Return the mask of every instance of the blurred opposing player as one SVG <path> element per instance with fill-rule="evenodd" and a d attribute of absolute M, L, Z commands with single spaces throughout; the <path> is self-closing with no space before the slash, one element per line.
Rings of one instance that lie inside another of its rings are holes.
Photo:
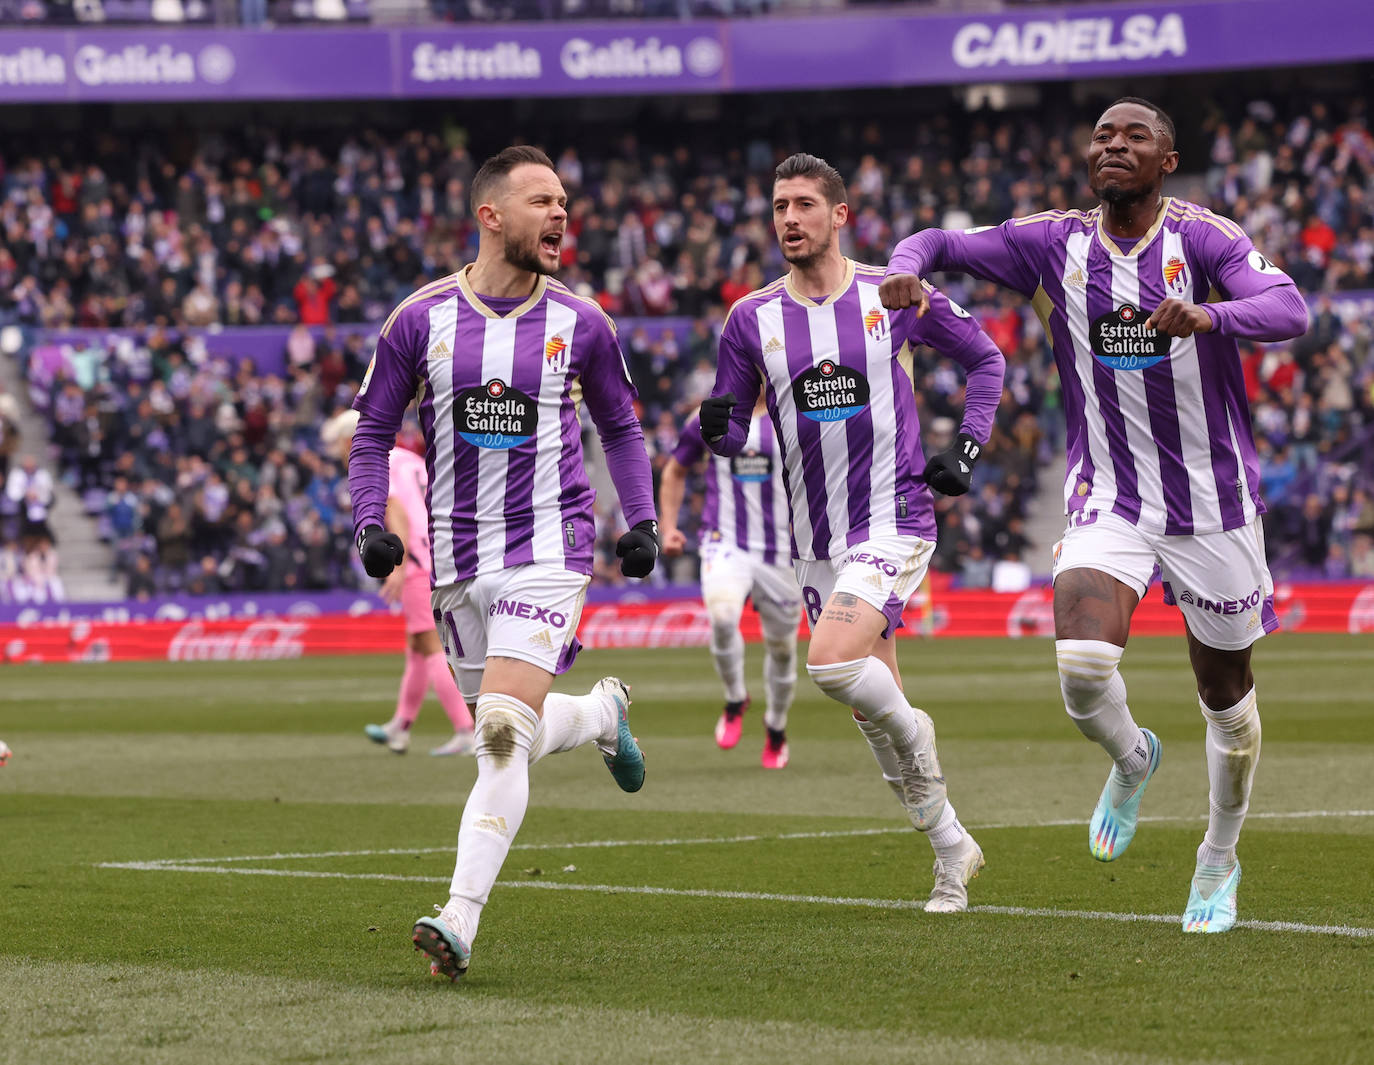
<path fill-rule="evenodd" d="M 0 768 L 4 767 L 12 755 L 12 750 L 4 741 L 0 741 Z"/>
<path fill-rule="evenodd" d="M 1178 165 L 1171 118 L 1151 102 L 1129 96 L 1115 102 L 1098 118 L 1087 154 L 1090 184 L 1101 205 L 1090 211 L 1053 211 L 967 232 L 927 230 L 901 242 L 882 285 L 883 305 L 896 309 L 927 305 L 918 277 L 929 271 L 958 269 L 998 282 L 1031 297 L 1052 344 L 1064 390 L 1068 438 L 1067 533 L 1055 548 L 1054 593 L 1058 670 L 1067 712 L 1083 734 L 1101 745 L 1115 762 L 1090 822 L 1089 851 L 1101 862 L 1121 857 L 1135 834 L 1141 798 L 1161 759 L 1161 744 L 1131 717 L 1119 668 L 1135 607 L 1159 564 L 1165 600 L 1181 607 L 1206 732 L 1211 811 L 1182 922 L 1186 932 L 1224 932 L 1234 926 L 1240 866 L 1235 853 L 1260 749 L 1261 731 L 1250 659 L 1253 641 L 1277 627 L 1260 521 L 1259 471 L 1236 340 L 1283 341 L 1306 331 L 1307 309 L 1291 280 L 1260 253 L 1236 223 L 1189 202 L 1162 196 L 1163 181 Z"/>
<path fill-rule="evenodd" d="M 429 753 L 438 756 L 471 753 L 474 745 L 473 718 L 453 678 L 438 634 L 430 600 L 430 553 L 425 495 L 427 476 L 423 458 L 405 448 L 393 447 L 388 456 L 389 478 L 385 517 L 386 525 L 406 546 L 405 560 L 383 581 L 379 594 L 387 603 L 402 603 L 407 635 L 405 666 L 394 716 L 385 725 L 367 724 L 364 731 L 368 738 L 399 754 L 409 749 L 411 727 L 419 713 L 427 691 L 431 686 L 454 727 L 454 736 Z M 346 461 L 360 414 L 351 410 L 336 415 L 322 426 L 322 444 Z"/>
<path fill-rule="evenodd" d="M 935 852 L 934 887 L 925 908 L 930 912 L 957 912 L 967 908 L 967 884 L 984 864 L 982 851 L 956 818 L 937 756 L 933 723 L 926 713 L 911 706 L 902 690 L 893 639 L 904 604 L 926 572 L 937 532 L 928 484 L 944 494 L 966 493 L 1002 388 L 1005 363 L 996 346 L 957 305 L 930 289 L 928 314 L 884 312 L 877 295 L 883 268 L 854 263 L 841 255 L 836 234 L 848 218 L 844 183 L 835 169 L 814 156 L 795 154 L 775 171 L 772 218 L 790 273 L 737 302 L 723 327 L 714 395 L 701 405 L 701 432 L 716 455 L 736 455 L 744 448 L 760 384 L 781 445 L 790 500 L 795 566 L 812 632 L 806 669 L 821 691 L 848 707 L 915 828 L 928 836 Z M 927 343 L 968 371 L 963 427 L 952 449 L 923 462 L 908 347 Z"/>
<path fill-rule="evenodd" d="M 797 632 L 801 611 L 801 595 L 790 561 L 789 510 L 776 434 L 761 399 L 754 410 L 742 451 L 729 458 L 712 455 L 708 466 L 700 548 L 702 593 L 712 624 L 711 656 L 725 689 L 725 706 L 715 728 L 716 743 L 723 749 L 733 748 L 741 738 L 743 715 L 750 703 L 744 679 L 745 648 L 739 625 L 746 599 L 751 600 L 759 616 L 765 641 L 765 741 L 761 757 L 763 768 L 784 769 L 789 757 L 785 729 L 795 689 Z M 687 541 L 677 523 L 685 492 L 688 471 L 707 453 L 698 418 L 689 419 L 660 478 L 660 518 L 664 555 L 680 555 Z"/>
<path fill-rule="evenodd" d="M 567 221 L 566 195 L 549 159 L 538 148 L 508 147 L 481 166 L 470 187 L 472 209 L 480 227 L 478 259 L 463 270 L 419 289 L 396 308 L 381 330 L 374 359 L 354 404 L 361 414 L 348 466 L 359 552 L 370 575 L 385 578 L 405 555 L 400 539 L 383 528 L 388 470 L 385 457 L 407 404 L 416 395 L 426 454 L 434 611 L 463 695 L 475 704 L 478 776 L 463 812 L 449 900 L 438 915 L 417 920 L 412 940 L 432 958 L 433 969 L 455 980 L 466 971 L 479 918 L 528 805 L 529 766 L 542 755 L 596 743 L 617 785 L 630 793 L 642 787 L 645 762 L 628 726 L 628 687 L 606 677 L 585 697 L 549 693 L 554 676 L 568 670 L 579 648 L 575 635 L 592 569 L 594 539 L 593 498 L 583 461 L 578 406 L 584 401 L 599 433 L 629 530 L 617 544 L 624 575 L 643 578 L 652 570 L 659 548 L 648 457 L 632 402 L 635 395 L 611 322 L 598 307 L 547 276 L 556 270 Z"/>

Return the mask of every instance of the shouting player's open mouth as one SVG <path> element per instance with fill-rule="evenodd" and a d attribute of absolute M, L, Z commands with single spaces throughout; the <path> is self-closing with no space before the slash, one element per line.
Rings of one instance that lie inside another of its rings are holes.
<path fill-rule="evenodd" d="M 562 229 L 544 233 L 540 239 L 540 245 L 542 250 L 546 253 L 557 257 L 560 253 L 563 234 Z"/>

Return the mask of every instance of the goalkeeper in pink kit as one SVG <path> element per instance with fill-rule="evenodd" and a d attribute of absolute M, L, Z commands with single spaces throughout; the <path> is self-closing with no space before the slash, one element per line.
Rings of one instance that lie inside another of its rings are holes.
<path fill-rule="evenodd" d="M 431 560 L 425 497 L 427 474 L 423 457 L 398 446 L 390 451 L 386 525 L 406 546 L 405 560 L 381 583 L 380 596 L 389 603 L 401 602 L 406 630 L 405 668 L 394 714 L 385 725 L 369 724 L 364 727 L 368 738 L 399 754 L 407 753 L 410 741 L 410 729 L 431 686 L 454 727 L 453 737 L 429 753 L 438 756 L 472 753 L 474 745 L 473 719 L 450 670 L 435 624 L 429 581 Z M 359 414 L 350 409 L 327 421 L 322 431 L 322 440 L 329 449 L 346 460 Z"/>

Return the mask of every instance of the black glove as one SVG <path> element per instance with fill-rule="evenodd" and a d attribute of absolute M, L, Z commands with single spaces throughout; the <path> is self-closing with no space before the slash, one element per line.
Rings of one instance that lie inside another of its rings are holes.
<path fill-rule="evenodd" d="M 621 571 L 624 576 L 635 578 L 643 578 L 651 572 L 660 551 L 658 525 L 655 520 L 646 520 L 638 523 L 621 537 L 617 543 L 616 554 L 621 560 Z"/>
<path fill-rule="evenodd" d="M 369 576 L 376 578 L 384 578 L 391 574 L 394 568 L 402 564 L 405 557 L 405 548 L 398 535 L 386 531 L 382 526 L 373 524 L 364 528 L 358 533 L 357 548 L 365 569 Z"/>
<path fill-rule="evenodd" d="M 923 473 L 923 479 L 934 490 L 946 496 L 962 495 L 969 490 L 973 468 L 982 451 L 982 445 L 969 434 L 960 432 L 950 448 L 933 456 L 928 460 Z"/>
<path fill-rule="evenodd" d="M 729 429 L 731 412 L 737 401 L 734 392 L 722 396 L 709 398 L 702 403 L 700 409 L 700 423 L 703 439 L 709 442 L 717 440 L 724 436 Z"/>

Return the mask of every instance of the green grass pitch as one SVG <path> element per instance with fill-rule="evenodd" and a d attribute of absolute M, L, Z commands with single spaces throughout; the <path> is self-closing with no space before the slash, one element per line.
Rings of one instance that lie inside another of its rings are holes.
<path fill-rule="evenodd" d="M 402 660 L 396 655 L 264 663 L 9 667 L 0 672 L 0 735 L 16 752 L 0 776 L 0 1063 L 522 1062 L 1051 1063 L 1366 1063 L 1374 1060 L 1374 644 L 1368 636 L 1274 636 L 1255 650 L 1265 742 L 1242 849 L 1241 928 L 1226 936 L 1183 936 L 1178 925 L 1207 805 L 1201 724 L 1182 640 L 1133 640 L 1123 666 L 1135 715 L 1162 737 L 1165 755 L 1131 851 L 1110 866 L 1089 858 L 1085 823 L 1109 765 L 1062 713 L 1050 641 L 904 641 L 900 652 L 909 696 L 934 716 L 952 799 L 988 857 L 965 915 L 920 913 L 931 879 L 930 849 L 905 824 L 855 727 L 802 676 L 789 730 L 793 764 L 781 773 L 761 770 L 762 698 L 758 647 L 749 649 L 753 708 L 740 747 L 721 753 L 710 738 L 721 697 L 705 650 L 588 652 L 560 688 L 579 691 L 610 672 L 633 684 L 632 724 L 647 754 L 645 790 L 621 794 L 591 748 L 549 758 L 533 768 L 530 810 L 485 914 L 468 979 L 456 986 L 432 979 L 408 941 L 411 922 L 445 899 L 461 805 L 475 775 L 474 760 L 427 757 L 449 729 L 432 698 L 422 713 L 411 754 L 399 758 L 365 741 L 361 725 L 390 716 Z"/>

